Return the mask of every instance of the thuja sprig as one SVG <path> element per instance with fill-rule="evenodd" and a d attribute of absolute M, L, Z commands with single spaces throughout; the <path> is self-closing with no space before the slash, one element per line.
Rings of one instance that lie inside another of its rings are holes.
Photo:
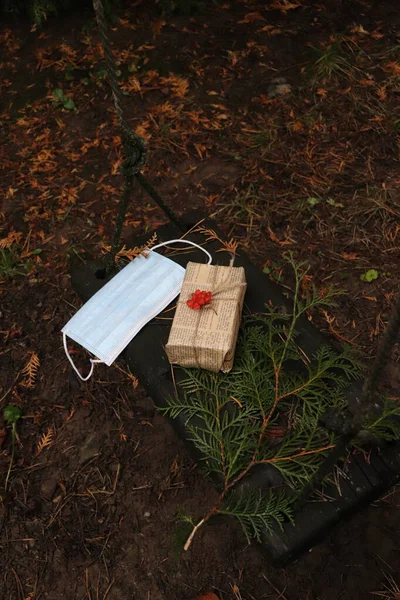
<path fill-rule="evenodd" d="M 323 297 L 312 287 L 307 297 L 302 297 L 302 284 L 307 274 L 307 269 L 304 264 L 297 265 L 289 255 L 295 278 L 292 314 L 268 307 L 268 312 L 247 319 L 240 335 L 234 369 L 228 374 L 216 374 L 196 369 L 187 370 L 187 379 L 182 382 L 184 397 L 177 396 L 169 399 L 165 412 L 174 418 L 183 413 L 190 439 L 203 457 L 202 464 L 207 473 L 218 476 L 221 482 L 221 490 L 217 501 L 194 527 L 185 545 L 187 550 L 198 530 L 217 515 L 230 515 L 239 520 L 247 537 L 260 540 L 263 531 L 292 518 L 292 506 L 298 487 L 306 484 L 317 470 L 327 452 L 334 446 L 335 436 L 320 426 L 319 420 L 328 407 L 346 405 L 342 390 L 359 374 L 358 364 L 347 351 L 338 355 L 328 348 L 320 348 L 315 356 L 307 358 L 296 343 L 296 325 L 303 314 L 319 305 L 332 305 L 334 294 L 329 290 Z M 256 466 L 266 465 L 279 478 L 280 490 L 272 489 L 268 492 L 250 491 L 245 479 Z M 302 366 L 300 370 L 293 371 L 293 361 Z M 281 488 L 291 489 L 294 494 L 283 493 Z"/>

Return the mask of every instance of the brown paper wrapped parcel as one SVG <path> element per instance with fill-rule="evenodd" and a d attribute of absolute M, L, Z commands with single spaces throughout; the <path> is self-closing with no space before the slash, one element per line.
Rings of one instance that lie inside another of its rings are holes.
<path fill-rule="evenodd" d="M 185 276 L 166 348 L 167 355 L 171 363 L 187 367 L 198 367 L 216 372 L 220 371 L 229 372 L 232 368 L 246 286 L 244 267 L 231 267 L 201 264 L 188 262 Z M 186 303 L 197 289 L 212 292 L 211 304 L 203 306 L 198 311 L 188 307 Z"/>

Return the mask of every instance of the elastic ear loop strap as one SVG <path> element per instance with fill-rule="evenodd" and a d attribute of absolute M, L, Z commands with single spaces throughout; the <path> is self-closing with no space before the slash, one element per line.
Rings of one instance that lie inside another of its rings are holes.
<path fill-rule="evenodd" d="M 74 363 L 72 358 L 69 353 L 67 343 L 66 335 L 67 334 L 63 333 L 63 342 L 65 353 L 73 369 L 80 379 L 85 382 L 89 380 L 93 373 L 94 369 L 94 364 L 97 363 L 102 363 L 103 361 L 98 359 L 94 359 L 90 358 L 91 366 L 89 373 L 86 377 L 83 377 L 79 371 Z"/>
<path fill-rule="evenodd" d="M 179 243 L 192 246 L 195 247 L 203 252 L 207 255 L 208 259 L 207 265 L 212 263 L 212 257 L 210 253 L 204 248 L 198 244 L 194 242 L 188 240 L 182 239 L 173 239 L 175 240 L 171 240 L 164 242 L 163 242 L 149 249 L 149 252 L 153 251 L 161 247 L 169 245 L 175 243 Z"/>
<path fill-rule="evenodd" d="M 80 379 L 85 382 L 89 380 L 93 373 L 95 364 L 104 362 L 102 360 L 90 358 L 91 367 L 89 373 L 86 377 L 83 377 L 75 365 L 71 356 L 69 353 L 67 343 L 67 337 L 65 333 L 63 333 L 63 342 L 65 353 L 73 369 Z M 207 255 L 208 259 L 207 265 L 212 263 L 212 257 L 210 253 L 201 246 L 192 241 L 181 239 L 175 239 L 165 242 L 161 243 L 151 248 L 149 251 L 150 252 L 159 248 L 165 246 L 169 245 L 173 243 L 179 243 L 189 245 L 197 248 L 202 251 Z"/>

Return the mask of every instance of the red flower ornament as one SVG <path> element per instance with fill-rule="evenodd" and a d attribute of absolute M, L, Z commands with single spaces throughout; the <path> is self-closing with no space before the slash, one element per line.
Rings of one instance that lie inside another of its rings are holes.
<path fill-rule="evenodd" d="M 212 297 L 211 291 L 206 291 L 197 289 L 192 295 L 191 299 L 188 299 L 186 303 L 188 307 L 198 311 L 202 306 L 212 303 L 211 302 L 211 295 Z"/>

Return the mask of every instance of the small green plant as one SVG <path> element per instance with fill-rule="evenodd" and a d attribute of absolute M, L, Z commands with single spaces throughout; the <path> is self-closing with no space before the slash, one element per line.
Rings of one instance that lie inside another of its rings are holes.
<path fill-rule="evenodd" d="M 108 73 L 106 69 L 99 69 L 95 72 L 91 71 L 89 73 L 89 77 L 91 78 L 85 78 L 83 81 L 85 85 L 88 85 L 90 81 L 94 82 L 95 83 L 97 87 L 102 88 L 104 84 L 104 82 L 107 78 L 108 77 Z M 116 72 L 117 76 L 121 76 L 121 71 L 119 70 Z"/>
<path fill-rule="evenodd" d="M 178 509 L 176 516 L 176 523 L 173 536 L 173 550 L 175 561 L 177 562 L 184 548 L 186 541 L 188 538 L 195 525 L 193 518 L 185 513 L 182 509 Z"/>
<path fill-rule="evenodd" d="M 53 0 L 33 0 L 31 3 L 30 10 L 29 10 L 31 18 L 33 24 L 39 27 L 44 23 L 51 14 L 56 14 L 57 10 L 56 5 Z"/>
<path fill-rule="evenodd" d="M 283 270 L 281 266 L 277 263 L 276 264 L 272 263 L 270 265 L 263 268 L 263 273 L 267 274 L 278 282 L 283 282 L 284 280 Z"/>
<path fill-rule="evenodd" d="M 17 275 L 24 275 L 27 273 L 21 270 L 21 263 L 17 249 L 15 243 L 9 247 L 5 248 L 0 248 L 0 279 L 7 278 L 11 278 Z"/>
<path fill-rule="evenodd" d="M 72 81 L 75 79 L 74 75 L 75 67 L 71 64 L 67 66 L 65 72 L 65 79 L 68 81 Z"/>
<path fill-rule="evenodd" d="M 253 149 L 258 149 L 263 157 L 267 152 L 269 152 L 274 145 L 278 138 L 278 129 L 275 125 L 271 125 L 268 129 L 251 134 L 248 138 L 248 145 Z"/>
<path fill-rule="evenodd" d="M 317 48 L 313 47 L 313 50 L 317 57 L 314 63 L 313 69 L 314 73 L 314 79 L 316 84 L 326 82 L 340 75 L 344 75 L 349 76 L 351 72 L 352 68 L 347 55 L 344 53 L 342 44 L 340 40 L 335 40 L 326 47 Z"/>
<path fill-rule="evenodd" d="M 373 269 L 369 269 L 368 271 L 360 276 L 361 281 L 367 282 L 370 283 L 374 281 L 379 278 L 379 273 L 377 270 Z"/>
<path fill-rule="evenodd" d="M 216 216 L 222 213 L 225 217 L 238 226 L 246 228 L 248 241 L 255 233 L 255 229 L 260 230 L 260 222 L 265 216 L 266 199 L 258 190 L 256 185 L 251 184 L 244 190 L 235 190 L 235 194 L 227 200 L 220 203 L 220 208 L 215 211 L 212 216 Z M 257 223 L 257 228 L 252 227 Z"/>
<path fill-rule="evenodd" d="M 15 440 L 17 435 L 17 431 L 16 427 L 17 423 L 21 416 L 21 412 L 20 408 L 14 405 L 10 404 L 4 408 L 3 415 L 5 422 L 11 425 L 12 447 L 12 451 L 9 466 L 6 477 L 5 482 L 5 490 L 7 490 L 8 482 L 10 474 L 13 464 L 14 460 L 15 448 Z"/>
<path fill-rule="evenodd" d="M 104 80 L 107 78 L 108 74 L 106 69 L 99 69 L 94 73 L 94 77 L 99 80 Z"/>
<path fill-rule="evenodd" d="M 327 198 L 326 203 L 331 206 L 335 208 L 344 208 L 344 207 L 343 203 L 339 202 L 332 198 Z"/>
<path fill-rule="evenodd" d="M 29 259 L 24 262 L 21 256 L 21 250 L 17 242 L 15 241 L 5 247 L 0 247 L 0 279 L 10 279 L 18 275 L 22 275 L 25 276 L 29 274 L 35 266 L 32 260 Z M 29 255 L 25 254 L 24 258 L 36 256 L 42 253 L 42 249 L 38 248 L 28 253 Z"/>
<path fill-rule="evenodd" d="M 344 207 L 343 203 L 339 202 L 338 202 L 332 198 L 327 197 L 329 198 L 324 199 L 320 197 L 316 196 L 309 196 L 306 201 L 309 208 L 312 209 L 318 205 L 325 203 L 330 206 L 334 208 L 344 208 Z"/>
<path fill-rule="evenodd" d="M 312 196 L 307 198 L 307 204 L 312 208 L 319 204 L 320 203 L 320 199 L 314 196 Z"/>
<path fill-rule="evenodd" d="M 76 107 L 74 102 L 72 99 L 65 95 L 64 91 L 60 88 L 56 88 L 53 92 L 53 99 L 52 104 L 58 107 L 62 107 L 67 110 L 72 110 L 76 111 Z"/>

